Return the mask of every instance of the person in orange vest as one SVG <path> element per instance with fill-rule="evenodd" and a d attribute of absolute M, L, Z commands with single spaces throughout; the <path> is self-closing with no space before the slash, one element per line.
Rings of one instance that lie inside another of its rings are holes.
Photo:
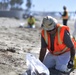
<path fill-rule="evenodd" d="M 63 21 L 63 25 L 66 25 L 67 27 L 68 16 L 68 12 L 66 6 L 63 6 L 63 10 L 64 10 L 63 14 L 60 13 L 62 17 Z"/>
<path fill-rule="evenodd" d="M 40 51 L 39 56 L 40 61 L 43 62 L 44 65 L 49 69 L 54 67 L 56 69 L 63 72 L 67 72 L 70 67 L 70 70 L 73 66 L 73 62 L 75 54 L 75 49 L 72 41 L 70 35 L 69 31 L 69 27 L 64 25 L 58 24 L 57 20 L 54 18 L 50 16 L 46 16 L 45 18 L 44 16 L 42 23 L 41 38 L 41 47 Z"/>

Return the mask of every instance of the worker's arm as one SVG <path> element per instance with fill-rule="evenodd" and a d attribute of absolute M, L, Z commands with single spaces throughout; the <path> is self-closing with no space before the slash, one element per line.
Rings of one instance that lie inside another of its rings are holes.
<path fill-rule="evenodd" d="M 47 45 L 43 37 L 42 36 L 41 34 L 41 46 L 39 58 L 42 63 L 45 56 L 47 48 Z"/>
<path fill-rule="evenodd" d="M 67 14 L 67 12 L 65 10 L 64 13 L 63 12 L 62 17 L 66 16 Z"/>
<path fill-rule="evenodd" d="M 73 46 L 71 49 L 70 47 L 70 57 L 71 55 L 70 60 L 68 63 L 68 68 L 73 68 L 74 63 L 73 65 L 75 54 L 75 50 Z"/>
<path fill-rule="evenodd" d="M 70 36 L 70 33 L 67 31 L 65 31 L 64 38 L 64 42 L 69 49 L 70 47 L 70 52 L 71 58 L 69 59 L 73 60 L 74 59 L 75 51 L 74 46 L 72 40 Z"/>
<path fill-rule="evenodd" d="M 70 50 L 71 57 L 70 60 L 73 61 L 74 59 L 75 54 L 75 50 L 73 46 Z"/>
<path fill-rule="evenodd" d="M 74 45 L 70 36 L 70 33 L 67 31 L 65 31 L 64 38 L 64 42 L 69 49 L 70 47 L 70 59 L 68 63 L 68 68 L 72 68 L 73 66 L 73 62 L 75 54 L 75 52 Z"/>
<path fill-rule="evenodd" d="M 46 52 L 46 48 L 42 48 L 40 51 L 40 53 L 39 58 L 42 63 L 45 56 Z"/>

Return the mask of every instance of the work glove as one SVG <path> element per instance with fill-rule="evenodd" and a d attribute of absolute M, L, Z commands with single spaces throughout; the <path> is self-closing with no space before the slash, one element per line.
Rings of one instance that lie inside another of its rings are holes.
<path fill-rule="evenodd" d="M 73 60 L 71 60 L 68 62 L 68 66 L 66 66 L 70 69 L 73 68 L 74 65 Z"/>

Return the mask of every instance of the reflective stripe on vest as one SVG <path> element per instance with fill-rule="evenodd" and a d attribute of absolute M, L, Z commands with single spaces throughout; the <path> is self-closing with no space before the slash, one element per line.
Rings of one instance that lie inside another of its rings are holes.
<path fill-rule="evenodd" d="M 44 30 L 44 35 L 46 44 L 48 44 L 48 39 L 47 32 L 48 31 Z"/>
<path fill-rule="evenodd" d="M 57 55 L 60 54 L 64 53 L 68 48 L 69 47 L 65 47 L 61 52 L 54 52 L 53 54 Z"/>
<path fill-rule="evenodd" d="M 52 53 L 56 55 L 61 54 L 65 52 L 67 52 L 65 51 L 69 48 L 66 46 L 63 50 L 58 52 L 59 51 Z M 59 27 L 58 28 L 58 43 L 61 44 L 62 44 L 62 42 L 60 38 L 60 30 L 62 26 L 61 26 Z M 46 43 L 47 45 L 48 43 L 48 38 L 47 31 L 44 30 L 44 35 Z"/>
<path fill-rule="evenodd" d="M 58 43 L 61 44 L 62 44 L 62 42 L 60 38 L 60 34 L 59 36 L 61 27 L 61 25 L 58 29 Z M 58 54 L 63 53 L 68 49 L 67 45 L 61 52 L 55 52 L 52 54 Z"/>
<path fill-rule="evenodd" d="M 58 30 L 58 43 L 61 44 L 62 44 L 62 42 L 60 38 L 60 31 L 61 27 L 59 27 Z"/>

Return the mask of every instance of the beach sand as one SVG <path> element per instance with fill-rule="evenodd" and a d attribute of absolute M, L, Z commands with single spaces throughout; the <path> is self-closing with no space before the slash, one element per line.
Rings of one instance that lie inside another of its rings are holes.
<path fill-rule="evenodd" d="M 7 18 L 1 17 L 0 20 L 0 75 L 20 75 L 25 72 L 27 67 L 26 66 L 26 58 L 25 60 L 26 53 L 30 52 L 31 53 L 33 54 L 38 58 L 41 45 L 40 39 L 41 37 L 40 38 L 40 34 L 41 28 L 40 30 L 41 22 L 42 18 L 41 20 L 40 16 L 36 22 L 36 28 L 34 29 L 29 28 L 25 28 L 26 25 L 27 27 L 27 23 L 26 20 L 20 20 L 12 18 Z M 69 28 L 70 26 L 70 33 L 72 34 L 74 30 L 74 24 L 75 20 L 70 20 L 68 23 Z M 20 23 L 24 23 L 24 27 L 20 28 L 19 29 Z M 76 70 L 74 70 L 74 71 L 69 74 L 72 75 L 76 75 L 75 72 L 76 74 Z M 59 23 L 62 23 L 62 20 L 59 20 Z"/>

